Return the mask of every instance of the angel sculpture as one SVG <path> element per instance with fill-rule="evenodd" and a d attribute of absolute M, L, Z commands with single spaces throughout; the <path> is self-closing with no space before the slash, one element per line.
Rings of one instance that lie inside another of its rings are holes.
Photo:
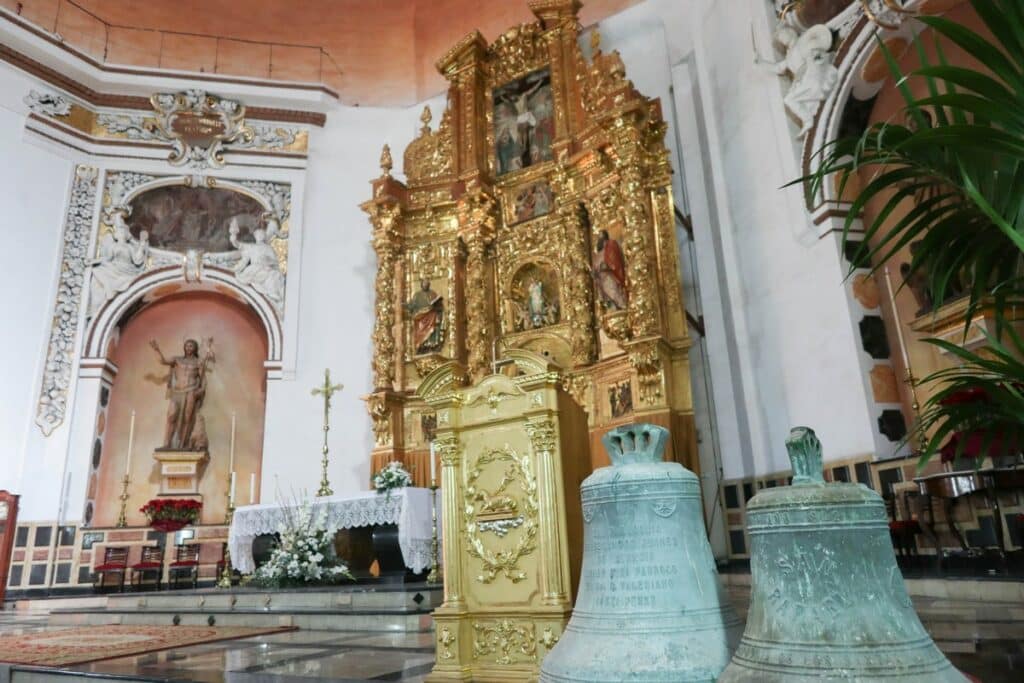
<path fill-rule="evenodd" d="M 279 230 L 277 219 L 270 215 L 264 215 L 267 227 L 253 230 L 253 243 L 243 242 L 238 238 L 239 228 L 237 218 L 232 218 L 229 227 L 229 238 L 231 243 L 240 253 L 240 258 L 234 268 L 237 279 L 266 296 L 280 314 L 283 308 L 285 289 L 285 277 L 280 268 L 277 253 L 270 243 Z"/>
<path fill-rule="evenodd" d="M 112 216 L 112 232 L 106 234 L 101 238 L 98 246 L 96 259 L 92 263 L 92 271 L 90 282 L 89 317 L 94 316 L 108 299 L 128 288 L 134 279 L 143 272 L 149 252 L 148 233 L 142 230 L 138 241 L 133 238 L 125 221 L 125 211 L 117 211 Z"/>
<path fill-rule="evenodd" d="M 786 56 L 780 61 L 772 65 L 779 76 L 788 72 L 794 81 L 784 99 L 785 105 L 801 124 L 801 129 L 796 138 L 800 139 L 807 135 L 814 123 L 815 115 L 821 103 L 837 85 L 839 72 L 832 62 L 830 51 L 833 43 L 832 31 L 825 25 L 819 24 L 811 27 L 801 34 L 794 27 L 783 25 L 775 34 L 776 41 L 786 49 Z"/>

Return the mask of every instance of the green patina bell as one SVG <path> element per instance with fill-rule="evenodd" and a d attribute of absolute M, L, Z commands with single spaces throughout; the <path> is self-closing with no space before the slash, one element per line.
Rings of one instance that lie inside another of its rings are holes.
<path fill-rule="evenodd" d="M 638 424 L 612 429 L 602 440 L 614 465 L 596 470 L 581 485 L 584 525 L 584 552 L 581 581 L 573 614 L 560 640 L 542 662 L 541 683 L 654 682 L 714 681 L 727 663 L 740 634 L 740 622 L 722 594 L 713 556 L 704 528 L 698 477 L 678 464 L 661 461 L 669 431 L 656 425 Z"/>
<path fill-rule="evenodd" d="M 744 635 L 728 667 L 719 679 L 720 683 L 793 683 L 825 680 L 900 683 L 961 683 L 967 680 L 939 651 L 915 613 L 891 545 L 887 517 L 881 497 L 866 487 L 855 483 L 825 483 L 822 476 L 821 445 L 811 428 L 795 427 L 786 443 L 793 470 L 793 486 L 763 490 L 747 503 L 747 525 L 750 538 L 752 586 L 750 606 Z"/>

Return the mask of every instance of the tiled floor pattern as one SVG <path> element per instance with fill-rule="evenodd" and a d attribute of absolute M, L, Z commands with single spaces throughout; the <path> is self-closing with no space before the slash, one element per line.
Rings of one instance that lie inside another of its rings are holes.
<path fill-rule="evenodd" d="M 316 679 L 345 682 L 386 681 L 423 682 L 433 665 L 433 636 L 429 633 L 378 633 L 298 631 L 202 645 L 72 667 L 81 672 L 128 675 L 137 680 L 194 681 L 204 683 L 310 683 Z M 931 599 L 914 600 L 921 618 L 938 643 L 957 666 L 988 683 L 1018 683 L 1024 679 L 1024 605 Z M 18 633 L 46 629 L 45 615 L 0 613 L 0 633 Z M 744 587 L 731 587 L 729 593 L 740 615 L 746 614 L 748 593 Z"/>

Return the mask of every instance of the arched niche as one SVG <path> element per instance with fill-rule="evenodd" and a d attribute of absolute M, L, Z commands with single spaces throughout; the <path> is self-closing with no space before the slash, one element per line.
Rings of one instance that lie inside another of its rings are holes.
<path fill-rule="evenodd" d="M 166 445 L 169 371 L 149 342 L 156 339 L 166 359 L 181 355 L 184 340 L 195 339 L 201 344 L 200 356 L 213 351 L 206 377 L 206 391 L 199 406 L 196 430 L 204 435 L 209 459 L 200 469 L 199 493 L 203 502 L 202 523 L 221 523 L 226 509 L 226 493 L 231 469 L 236 472 L 236 504 L 249 504 L 259 488 L 266 403 L 266 363 L 269 347 L 268 329 L 254 307 L 229 287 L 166 285 L 138 298 L 119 318 L 116 335 L 109 336 L 103 357 L 107 375 L 102 385 L 88 472 L 83 519 L 90 526 L 109 527 L 117 522 L 123 478 L 127 472 L 130 482 L 126 512 L 129 527 L 146 524 L 138 508 L 161 492 L 161 479 L 153 451 Z"/>

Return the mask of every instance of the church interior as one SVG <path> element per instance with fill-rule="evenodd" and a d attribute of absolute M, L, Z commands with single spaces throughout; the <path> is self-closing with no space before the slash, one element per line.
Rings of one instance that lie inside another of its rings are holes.
<path fill-rule="evenodd" d="M 0 683 L 103 681 L 298 683 L 313 681 L 645 682 L 1024 681 L 1024 343 L 1018 298 L 1024 290 L 1024 5 L 1018 0 L 204 0 L 0 0 L 0 190 L 12 258 L 0 281 L 12 309 L 0 348 L 8 364 L 0 404 Z"/>

